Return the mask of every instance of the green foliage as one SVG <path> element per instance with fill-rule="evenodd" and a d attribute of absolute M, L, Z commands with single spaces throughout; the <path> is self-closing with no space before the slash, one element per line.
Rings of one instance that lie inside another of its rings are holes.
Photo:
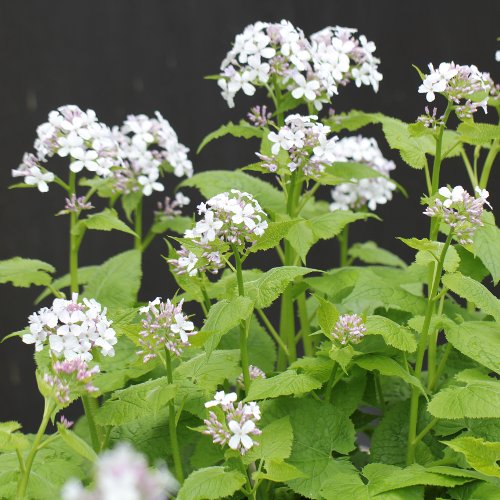
<path fill-rule="evenodd" d="M 97 455 L 90 445 L 80 437 L 72 431 L 68 429 L 62 424 L 58 423 L 57 426 L 58 432 L 61 437 L 69 447 L 79 455 L 93 463 L 97 459 Z"/>
<path fill-rule="evenodd" d="M 396 255 L 389 251 L 379 247 L 375 242 L 368 241 L 363 243 L 356 243 L 351 246 L 348 251 L 349 256 L 354 259 L 358 259 L 363 262 L 369 264 L 376 264 L 404 268 L 406 267 L 406 263 Z"/>
<path fill-rule="evenodd" d="M 262 138 L 262 130 L 254 126 L 243 120 L 242 119 L 238 125 L 231 122 L 225 125 L 223 125 L 216 130 L 207 135 L 198 146 L 197 153 L 198 155 L 206 145 L 214 140 L 222 137 L 226 135 L 231 135 L 234 137 L 247 139 L 255 137 Z"/>
<path fill-rule="evenodd" d="M 482 439 L 468 436 L 462 436 L 444 443 L 455 451 L 462 453 L 465 457 L 469 465 L 478 471 L 484 474 L 500 478 L 500 466 L 497 464 L 500 459 L 500 442 L 489 442 Z"/>
<path fill-rule="evenodd" d="M 410 352 L 415 352 L 417 347 L 416 339 L 410 329 L 406 328 L 391 320 L 382 316 L 368 316 L 365 323 L 367 329 L 365 335 L 378 335 L 382 336 L 385 342 L 389 345 L 403 351 Z"/>
<path fill-rule="evenodd" d="M 500 373 L 500 324 L 491 322 L 465 322 L 446 329 L 446 338 L 457 350 L 484 366 L 497 373 Z"/>
<path fill-rule="evenodd" d="M 29 442 L 27 438 L 21 433 L 16 431 L 20 430 L 21 426 L 18 422 L 10 421 L 0 423 L 0 452 L 20 450 L 25 449 L 29 446 Z"/>
<path fill-rule="evenodd" d="M 167 377 L 162 377 L 128 387 L 128 388 L 116 391 L 112 395 L 96 413 L 94 418 L 99 425 L 120 425 L 147 415 L 157 415 L 160 410 L 175 396 L 176 386 L 168 384 Z"/>
<path fill-rule="evenodd" d="M 481 373 L 473 370 L 466 370 L 461 372 L 455 377 L 457 381 L 465 383 L 465 385 L 454 385 L 441 390 L 432 399 L 428 405 L 428 411 L 435 417 L 445 419 L 480 418 L 497 418 L 500 414 L 500 382 Z"/>
<path fill-rule="evenodd" d="M 249 252 L 254 253 L 263 250 L 267 250 L 276 247 L 282 239 L 286 237 L 292 227 L 300 221 L 295 219 L 293 220 L 285 220 L 277 222 L 270 222 L 263 236 L 259 238 L 255 244 L 250 247 Z"/>
<path fill-rule="evenodd" d="M 479 257 L 492 276 L 495 285 L 500 281 L 500 254 L 497 250 L 500 246 L 500 229 L 496 226 L 493 214 L 489 212 L 485 212 L 483 215 L 483 219 L 484 225 L 477 228 L 474 235 L 474 242 L 472 246 L 472 250 L 475 256 Z"/>
<path fill-rule="evenodd" d="M 424 265 L 438 262 L 445 243 L 435 241 L 431 241 L 425 238 L 423 239 L 412 238 L 408 239 L 404 238 L 398 238 L 411 248 L 418 250 L 415 260 L 417 264 Z M 457 270 L 460 263 L 460 259 L 457 252 L 453 246 L 450 246 L 446 253 L 443 265 L 443 269 L 451 273 Z"/>
<path fill-rule="evenodd" d="M 139 250 L 129 250 L 110 258 L 96 269 L 89 279 L 83 295 L 89 298 L 93 298 L 103 305 L 110 307 L 131 307 L 135 305 L 137 300 L 137 296 L 141 283 L 142 272 L 141 271 L 141 254 Z"/>
<path fill-rule="evenodd" d="M 491 142 L 500 138 L 500 126 L 484 123 L 475 123 L 471 121 L 464 122 L 459 125 L 457 130 L 460 135 L 459 137 L 461 141 L 468 144 L 484 146 L 485 145 L 489 145 Z"/>
<path fill-rule="evenodd" d="M 179 491 L 177 497 L 178 500 L 194 500 L 217 499 L 230 496 L 241 488 L 246 482 L 245 476 L 241 473 L 235 470 L 229 470 L 223 467 L 219 466 L 217 467 L 209 467 L 192 472 L 186 480 Z"/>
<path fill-rule="evenodd" d="M 52 278 L 49 273 L 55 273 L 55 268 L 51 265 L 40 260 L 32 259 L 26 259 L 19 257 L 15 257 L 7 260 L 0 261 L 0 283 L 5 283 L 10 282 L 17 287 L 28 287 L 32 285 L 47 286 L 52 283 Z"/>
<path fill-rule="evenodd" d="M 88 217 L 79 221 L 73 229 L 73 234 L 78 236 L 81 235 L 85 228 L 95 230 L 106 231 L 117 230 L 136 236 L 136 233 L 121 220 L 119 218 L 117 212 L 113 209 L 106 208 L 101 212 L 89 215 Z"/>
<path fill-rule="evenodd" d="M 254 447 L 245 455 L 244 459 L 245 463 L 250 463 L 256 460 L 270 460 L 281 461 L 287 459 L 291 453 L 293 441 L 293 432 L 289 417 L 283 417 L 270 423 L 270 424 L 263 428 L 262 433 L 256 440 L 259 442 L 259 446 Z"/>
<path fill-rule="evenodd" d="M 305 374 L 299 374 L 293 370 L 287 370 L 273 377 L 264 379 L 258 378 L 252 381 L 248 395 L 246 400 L 258 400 L 272 398 L 276 398 L 280 396 L 291 395 L 300 395 L 320 388 L 322 384 L 316 379 Z"/>

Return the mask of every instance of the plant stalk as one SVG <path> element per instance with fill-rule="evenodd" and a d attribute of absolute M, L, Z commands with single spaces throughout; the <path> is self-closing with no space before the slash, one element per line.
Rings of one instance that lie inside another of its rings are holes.
<path fill-rule="evenodd" d="M 134 242 L 134 247 L 135 249 L 143 251 L 142 232 L 143 234 L 143 201 L 142 196 L 136 207 L 135 212 L 134 230 L 136 234 Z"/>

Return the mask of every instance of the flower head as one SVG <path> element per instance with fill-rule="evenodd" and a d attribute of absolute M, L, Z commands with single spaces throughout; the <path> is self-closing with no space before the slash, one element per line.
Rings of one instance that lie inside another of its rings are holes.
<path fill-rule="evenodd" d="M 24 343 L 35 344 L 35 351 L 41 351 L 48 344 L 50 352 L 53 356 L 67 360 L 73 360 L 79 358 L 85 361 L 93 360 L 93 350 L 98 349 L 103 356 L 114 356 L 114 346 L 117 341 L 115 332 L 111 327 L 112 322 L 106 318 L 107 309 L 102 307 L 95 299 L 83 299 L 83 303 L 78 302 L 78 294 L 74 293 L 71 300 L 56 298 L 50 308 L 43 308 L 29 316 L 29 333 L 23 335 L 22 339 Z"/>
<path fill-rule="evenodd" d="M 366 327 L 361 317 L 356 314 L 344 314 L 339 317 L 332 332 L 332 337 L 342 345 L 353 344 L 359 343 L 362 339 L 366 330 Z"/>
<path fill-rule="evenodd" d="M 290 91 L 295 99 L 313 103 L 317 110 L 322 108 L 324 102 L 329 102 L 333 95 L 338 93 L 338 88 L 353 80 L 357 86 L 370 85 L 377 91 L 382 76 L 378 71 L 379 60 L 373 54 L 376 46 L 363 35 L 356 38 L 356 30 L 339 27 L 328 27 L 314 34 L 308 39 L 300 28 L 294 26 L 284 19 L 279 23 L 268 23 L 260 22 L 247 26 L 244 31 L 236 36 L 233 47 L 222 62 L 220 76 L 218 83 L 222 95 L 230 107 L 234 107 L 234 98 L 240 90 L 251 97 L 258 87 L 266 86 L 272 77 L 282 89 Z"/>
<path fill-rule="evenodd" d="M 174 354 L 178 356 L 182 353 L 183 347 L 189 346 L 189 337 L 197 333 L 194 329 L 194 325 L 182 311 L 183 302 L 182 299 L 176 306 L 168 299 L 163 303 L 158 296 L 154 301 L 150 301 L 147 306 L 141 308 L 140 311 L 144 317 L 142 320 L 142 329 L 139 341 L 142 349 L 137 353 L 143 356 L 144 363 L 156 357 L 159 351 L 165 348 Z"/>
<path fill-rule="evenodd" d="M 489 193 L 485 189 L 475 188 L 476 197 L 472 196 L 460 186 L 456 186 L 451 189 L 448 187 L 442 187 L 438 190 L 438 194 L 423 213 L 428 216 L 441 218 L 453 231 L 454 235 L 461 244 L 468 244 L 473 243 L 473 238 L 476 228 L 484 225 L 481 219 L 485 203 L 490 206 L 487 200 Z"/>
<path fill-rule="evenodd" d="M 353 162 L 365 164 L 384 176 L 361 179 L 352 182 L 339 184 L 331 190 L 333 201 L 330 206 L 330 210 L 358 210 L 365 207 L 371 210 L 375 210 L 379 204 L 385 204 L 392 199 L 392 193 L 396 189 L 396 185 L 386 178 L 395 167 L 395 163 L 385 158 L 379 148 L 376 139 L 357 136 L 343 138 L 332 145 L 331 153 L 337 162 Z"/>
<path fill-rule="evenodd" d="M 95 465 L 93 490 L 89 491 L 76 479 L 72 479 L 65 484 L 61 493 L 62 500 L 163 500 L 171 497 L 177 490 L 179 485 L 170 472 L 164 467 L 150 469 L 144 456 L 137 452 L 128 443 L 120 443 L 111 450 L 103 452 L 99 457 Z"/>
<path fill-rule="evenodd" d="M 260 409 L 258 404 L 254 402 L 244 404 L 241 402 L 236 403 L 236 393 L 225 394 L 222 390 L 215 395 L 214 400 L 204 404 L 208 408 L 216 406 L 220 406 L 222 411 L 219 412 L 209 411 L 209 417 L 203 421 L 206 427 L 203 433 L 212 437 L 214 443 L 223 446 L 227 443 L 230 448 L 238 451 L 243 455 L 254 446 L 259 444 L 251 437 L 262 434 L 255 423 L 261 419 Z"/>
<path fill-rule="evenodd" d="M 253 365 L 249 365 L 249 375 L 251 380 L 254 380 L 258 378 L 263 378 L 265 380 L 266 376 L 265 372 L 258 367 Z M 244 389 L 244 377 L 242 372 L 236 379 L 236 383 L 240 388 Z"/>

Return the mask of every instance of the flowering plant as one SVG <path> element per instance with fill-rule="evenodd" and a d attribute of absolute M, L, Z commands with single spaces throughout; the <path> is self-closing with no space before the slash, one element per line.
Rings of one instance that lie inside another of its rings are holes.
<path fill-rule="evenodd" d="M 17 421 L 0 423 L 0 498 L 68 499 L 167 498 L 186 500 L 209 498 L 415 499 L 434 498 L 458 499 L 497 498 L 500 487 L 500 326 L 500 303 L 491 290 L 500 281 L 500 231 L 495 222 L 487 188 L 500 145 L 500 125 L 479 121 L 483 111 L 500 110 L 499 90 L 487 72 L 453 63 L 430 64 L 417 91 L 445 110 L 427 110 L 411 124 L 376 112 L 321 113 L 348 82 L 377 88 L 381 79 L 374 44 L 351 28 L 329 27 L 309 37 L 286 20 L 279 23 L 254 23 L 237 36 L 215 79 L 230 107 L 239 91 L 251 96 L 261 87 L 270 102 L 253 108 L 242 122 L 226 124 L 205 138 L 199 148 L 225 135 L 255 139 L 256 162 L 243 168 L 194 173 L 187 150 L 163 116 L 129 115 L 121 127 L 109 127 L 98 121 L 93 111 L 62 105 L 37 131 L 34 154 L 26 154 L 13 175 L 44 194 L 53 182 L 63 189 L 67 201 L 59 214 L 69 215 L 69 270 L 54 279 L 54 267 L 39 260 L 15 258 L 0 262 L 0 282 L 45 288 L 36 301 L 50 301 L 27 319 L 26 329 L 9 335 L 34 346 L 38 387 L 46 405 L 37 434 L 23 434 Z M 351 243 L 348 227 L 372 219 L 378 224 L 377 208 L 405 190 L 393 179 L 405 164 L 425 174 L 422 219 L 430 221 L 427 238 L 403 234 L 398 240 L 416 253 L 411 264 L 371 241 Z M 166 235 L 165 265 L 179 290 L 173 297 L 139 301 L 142 256 L 156 234 Z M 98 265 L 79 267 L 79 253 L 86 230 L 119 230 L 133 236 L 133 247 Z M 168 174 L 185 178 L 158 208 L 149 232 L 143 233 L 143 198 L 166 190 L 159 177 Z M 444 185 L 440 169 L 449 157 L 462 158 L 470 186 Z M 321 239 L 338 251 L 338 265 L 326 270 L 311 267 L 310 251 Z M 389 146 L 401 154 L 395 159 L 386 158 L 375 139 L 356 132 L 367 125 L 380 125 Z M 190 199 L 177 189 L 197 189 L 204 198 L 192 218 L 181 214 Z M 69 159 L 68 178 L 45 167 L 53 156 Z M 60 413 L 78 399 L 86 412 L 75 424 Z M 88 214 L 96 196 L 107 200 L 109 208 Z"/>

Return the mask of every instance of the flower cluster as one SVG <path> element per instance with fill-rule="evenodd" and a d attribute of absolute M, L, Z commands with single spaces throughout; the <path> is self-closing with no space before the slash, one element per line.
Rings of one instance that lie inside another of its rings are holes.
<path fill-rule="evenodd" d="M 340 315 L 331 334 L 333 338 L 338 341 L 341 345 L 356 344 L 360 342 L 364 336 L 364 332 L 366 332 L 366 327 L 361 317 L 356 314 L 343 314 L 345 315 Z"/>
<path fill-rule="evenodd" d="M 249 375 L 251 380 L 254 380 L 258 378 L 263 378 L 265 380 L 266 376 L 265 372 L 258 367 L 253 365 L 249 365 Z M 244 385 L 244 376 L 242 372 L 237 378 L 236 381 L 237 386 L 243 389 L 245 388 Z"/>
<path fill-rule="evenodd" d="M 205 408 L 217 407 L 222 410 L 219 412 L 209 411 L 209 418 L 204 420 L 206 428 L 203 433 L 212 437 L 214 443 L 223 446 L 227 443 L 230 448 L 238 451 L 243 455 L 254 446 L 259 444 L 250 437 L 260 435 L 261 431 L 257 428 L 256 423 L 261 417 L 259 405 L 253 401 L 245 404 L 239 402 L 235 405 L 237 397 L 236 393 L 225 394 L 223 390 L 215 394 L 214 400 L 205 403 Z"/>
<path fill-rule="evenodd" d="M 488 94 L 495 87 L 489 73 L 480 72 L 475 65 L 457 65 L 453 62 L 449 63 L 442 62 L 436 70 L 431 62 L 428 66 L 430 73 L 424 77 L 423 82 L 419 87 L 418 92 L 426 94 L 426 98 L 429 103 L 435 100 L 435 93 L 441 93 L 444 95 L 456 105 L 455 110 L 456 114 L 462 119 L 470 118 L 477 110 L 480 106 L 487 114 L 487 108 Z M 473 94 L 480 94 L 482 99 L 475 98 Z"/>
<path fill-rule="evenodd" d="M 115 179 L 114 188 L 117 192 L 128 193 L 141 191 L 143 195 L 149 196 L 155 191 L 164 191 L 164 185 L 158 181 L 161 172 L 171 170 L 176 177 L 191 176 L 193 172 L 193 166 L 187 155 L 190 150 L 179 142 L 177 135 L 169 123 L 160 113 L 156 111 L 154 119 L 144 115 L 129 115 L 122 126 L 113 128 L 113 134 L 120 147 L 120 153 L 124 160 L 122 168 L 115 169 L 113 173 Z"/>
<path fill-rule="evenodd" d="M 324 171 L 326 165 L 330 164 L 337 160 L 333 153 L 337 136 L 327 138 L 331 128 L 317 121 L 317 115 L 305 116 L 294 114 L 288 116 L 285 120 L 285 125 L 279 128 L 277 132 L 270 132 L 267 137 L 272 144 L 271 151 L 272 157 L 256 154 L 262 161 L 262 166 L 275 173 L 278 169 L 278 156 L 281 150 L 287 152 L 289 159 L 287 166 L 290 172 L 300 169 L 305 176 L 316 178 Z"/>
<path fill-rule="evenodd" d="M 112 500 L 119 499 L 164 500 L 174 495 L 178 488 L 178 483 L 169 471 L 165 467 L 154 470 L 149 469 L 148 464 L 144 456 L 137 452 L 128 443 L 120 443 L 111 450 L 106 451 L 99 456 L 95 466 L 94 490 L 86 490 L 79 480 L 73 479 L 67 482 L 62 489 L 61 496 L 63 500 Z"/>
<path fill-rule="evenodd" d="M 70 158 L 70 171 L 77 173 L 85 169 L 102 177 L 110 177 L 112 167 L 121 165 L 122 161 L 118 145 L 109 127 L 98 121 L 95 112 L 89 109 L 85 112 L 75 105 L 67 105 L 50 112 L 48 116 L 48 121 L 37 127 L 37 138 L 34 144 L 36 155 L 30 154 L 25 154 L 22 162 L 17 169 L 12 170 L 12 176 L 17 177 L 24 177 L 25 184 L 36 185 L 41 192 L 48 191 L 48 183 L 55 180 L 55 175 L 44 168 L 42 164 L 55 155 Z"/>
<path fill-rule="evenodd" d="M 35 351 L 41 351 L 48 342 L 50 353 L 58 358 L 62 357 L 66 360 L 72 360 L 79 358 L 85 361 L 89 361 L 93 359 L 92 349 L 98 347 L 103 356 L 114 356 L 114 346 L 117 341 L 115 332 L 111 327 L 112 322 L 106 318 L 107 309 L 102 307 L 95 299 L 83 299 L 83 303 L 78 303 L 78 294 L 74 293 L 71 300 L 56 298 L 50 308 L 45 307 L 29 316 L 29 327 L 30 333 L 24 334 L 22 339 L 25 344 L 35 344 Z"/>
<path fill-rule="evenodd" d="M 190 277 L 196 275 L 198 271 L 203 272 L 208 270 L 215 273 L 224 266 L 223 254 L 227 249 L 223 249 L 220 245 L 234 245 L 241 248 L 247 244 L 253 244 L 259 236 L 263 235 L 268 226 L 265 213 L 252 195 L 234 189 L 229 192 L 224 192 L 213 197 L 206 202 L 198 205 L 198 214 L 203 216 L 192 229 L 185 231 L 184 237 L 194 244 L 189 249 L 184 244 L 177 252 L 177 259 L 168 259 L 177 274 L 187 273 Z"/>
<path fill-rule="evenodd" d="M 481 219 L 485 203 L 489 205 L 487 200 L 489 192 L 476 186 L 475 190 L 477 197 L 472 196 L 460 186 L 457 186 L 452 189 L 448 187 L 441 187 L 438 191 L 438 195 L 423 213 L 428 216 L 441 218 L 453 231 L 454 235 L 461 244 L 469 244 L 473 243 L 473 237 L 477 228 L 484 225 Z"/>
<path fill-rule="evenodd" d="M 93 376 L 100 371 L 97 365 L 90 368 L 86 362 L 80 358 L 75 358 L 70 360 L 56 361 L 52 364 L 52 373 L 47 373 L 43 375 L 43 380 L 50 389 L 55 399 L 63 406 L 69 404 L 72 400 L 74 394 L 93 393 L 99 390 L 93 385 L 92 380 Z"/>
<path fill-rule="evenodd" d="M 145 317 L 142 321 L 142 330 L 140 334 L 139 342 L 142 348 L 137 354 L 142 355 L 145 363 L 156 357 L 159 350 L 167 349 L 174 354 L 178 356 L 182 353 L 182 348 L 190 345 L 188 338 L 198 333 L 194 329 L 194 325 L 182 311 L 183 299 L 176 305 L 172 304 L 168 298 L 166 302 L 162 302 L 158 296 L 154 301 L 150 301 L 147 306 L 141 308 L 140 311 Z"/>
<path fill-rule="evenodd" d="M 302 30 L 293 26 L 290 22 L 283 20 L 279 23 L 270 23 L 260 22 L 247 26 L 242 33 L 236 36 L 233 46 L 221 64 L 221 71 L 218 83 L 222 91 L 222 95 L 230 107 L 234 107 L 234 97 L 241 90 L 247 95 L 253 95 L 257 87 L 268 86 L 270 81 L 274 81 L 283 89 L 289 90 L 295 99 L 303 99 L 314 104 L 319 111 L 338 91 L 338 87 L 344 85 L 354 79 L 356 86 L 371 85 L 376 92 L 382 76 L 377 69 L 380 62 L 373 54 L 376 48 L 374 42 L 369 42 L 364 35 L 355 38 L 356 29 L 337 27 L 328 27 L 307 39 Z"/>
<path fill-rule="evenodd" d="M 360 179 L 354 182 L 345 183 L 335 186 L 331 192 L 334 201 L 330 206 L 331 211 L 336 210 L 360 209 L 366 206 L 371 210 L 375 210 L 378 205 L 387 203 L 392 197 L 392 192 L 396 189 L 396 185 L 386 178 L 395 167 L 394 162 L 385 158 L 379 148 L 375 139 L 357 136 L 343 138 L 332 145 L 331 154 L 335 157 L 335 161 L 342 162 L 353 162 L 366 164 L 385 177 L 379 177 Z"/>
<path fill-rule="evenodd" d="M 175 195 L 174 200 L 168 196 L 165 197 L 164 202 L 157 202 L 157 211 L 154 212 L 157 217 L 164 217 L 171 218 L 180 215 L 183 211 L 179 210 L 190 203 L 190 198 L 186 196 L 181 192 L 177 192 Z"/>

